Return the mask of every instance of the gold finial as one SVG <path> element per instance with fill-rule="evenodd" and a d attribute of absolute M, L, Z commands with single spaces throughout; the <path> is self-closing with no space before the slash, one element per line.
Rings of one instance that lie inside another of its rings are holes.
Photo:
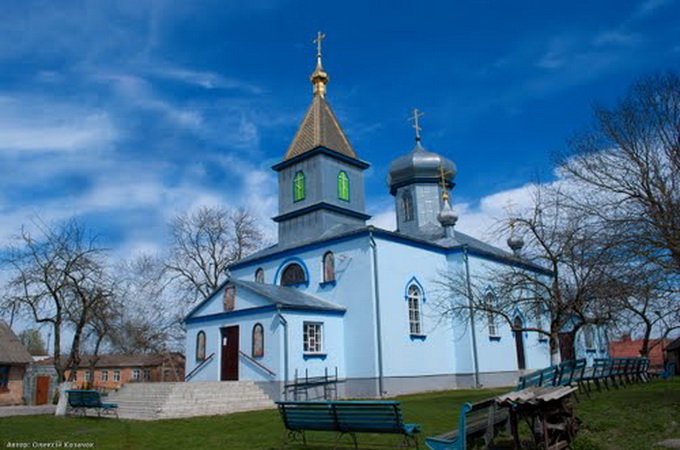
<path fill-rule="evenodd" d="M 413 127 L 415 130 L 415 134 L 416 134 L 415 138 L 416 142 L 419 142 L 421 138 L 420 135 L 421 128 L 419 126 L 419 118 L 423 116 L 425 113 L 421 111 L 420 111 L 416 108 L 414 108 L 413 113 L 413 117 L 407 119 L 410 121 L 414 121 Z"/>
<path fill-rule="evenodd" d="M 440 184 L 442 191 L 442 200 L 446 203 L 449 199 L 449 194 L 447 189 L 446 178 L 448 175 L 452 175 L 454 173 L 451 171 L 446 171 L 444 170 L 444 166 L 440 164 L 439 168 L 440 174 Z"/>
<path fill-rule="evenodd" d="M 328 74 L 323 70 L 322 61 L 322 42 L 327 36 L 320 31 L 317 32 L 317 38 L 312 41 L 317 44 L 317 64 L 315 69 L 310 78 L 311 81 L 314 86 L 313 91 L 315 95 L 319 95 L 321 97 L 325 97 L 326 88 L 329 78 Z"/>

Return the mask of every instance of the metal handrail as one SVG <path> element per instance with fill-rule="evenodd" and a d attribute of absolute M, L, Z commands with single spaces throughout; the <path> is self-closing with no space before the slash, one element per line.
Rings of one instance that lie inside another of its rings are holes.
<path fill-rule="evenodd" d="M 241 350 L 239 350 L 239 354 L 241 355 L 265 371 L 270 375 L 274 377 L 275 376 L 276 376 L 275 372 L 274 372 L 256 360 L 251 357 Z"/>
<path fill-rule="evenodd" d="M 187 381 L 192 377 L 201 369 L 211 361 L 214 357 L 215 353 L 212 353 L 206 358 L 187 375 L 184 377 L 185 381 Z"/>

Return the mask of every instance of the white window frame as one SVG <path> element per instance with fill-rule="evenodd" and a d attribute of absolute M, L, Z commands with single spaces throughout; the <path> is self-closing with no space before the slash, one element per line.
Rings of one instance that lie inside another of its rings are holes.
<path fill-rule="evenodd" d="M 595 330 L 592 325 L 588 324 L 583 327 L 583 336 L 584 346 L 586 350 L 595 350 L 596 346 L 595 341 L 596 341 Z M 590 334 L 590 343 L 588 337 L 588 336 Z"/>
<path fill-rule="evenodd" d="M 115 382 L 119 382 L 121 378 L 121 371 L 117 369 L 113 371 L 113 381 Z"/>
<path fill-rule="evenodd" d="M 409 326 L 409 333 L 413 336 L 423 336 L 422 315 L 422 300 L 423 294 L 421 289 L 415 284 L 410 284 L 407 289 L 407 295 Z"/>
<path fill-rule="evenodd" d="M 143 380 L 146 381 L 150 381 L 151 375 L 151 370 L 147 368 L 143 369 L 143 374 L 142 372 Z"/>
<path fill-rule="evenodd" d="M 304 354 L 324 354 L 324 322 L 303 322 L 303 350 Z"/>
<path fill-rule="evenodd" d="M 499 337 L 498 328 L 496 324 L 493 312 L 487 310 L 487 322 L 489 337 Z M 485 303 L 487 308 L 492 308 L 495 300 L 495 296 L 492 292 L 488 292 L 485 296 Z"/>
<path fill-rule="evenodd" d="M 135 381 L 139 381 L 141 377 L 141 373 L 140 369 L 136 368 L 134 370 L 133 368 L 132 380 Z"/>
<path fill-rule="evenodd" d="M 107 382 L 108 380 L 108 370 L 101 370 L 100 373 L 100 377 L 102 382 Z"/>
<path fill-rule="evenodd" d="M 84 377 L 86 382 L 91 382 L 92 380 L 92 371 L 89 369 L 88 368 L 85 372 Z"/>

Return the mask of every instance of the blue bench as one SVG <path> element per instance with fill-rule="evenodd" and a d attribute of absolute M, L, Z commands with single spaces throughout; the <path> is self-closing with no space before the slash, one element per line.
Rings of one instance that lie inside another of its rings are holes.
<path fill-rule="evenodd" d="M 101 400 L 101 394 L 95 390 L 66 390 L 69 409 L 73 412 L 86 416 L 86 409 L 95 409 L 100 417 L 102 413 L 107 414 L 114 414 L 118 417 L 117 411 L 118 405 L 113 403 L 103 403 Z"/>
<path fill-rule="evenodd" d="M 485 444 L 485 448 L 489 447 L 498 431 L 509 426 L 509 413 L 507 409 L 498 406 L 495 399 L 489 399 L 474 404 L 466 403 L 461 408 L 458 428 L 436 436 L 426 438 L 425 442 L 430 450 L 463 450 L 474 445 L 476 440 L 483 439 Z"/>
<path fill-rule="evenodd" d="M 338 433 L 336 440 L 336 445 L 345 434 L 350 435 L 355 447 L 358 448 L 356 433 L 364 432 L 369 433 L 399 434 L 403 436 L 405 446 L 414 446 L 418 448 L 417 436 L 420 431 L 420 424 L 404 423 L 399 401 L 342 401 L 320 402 L 288 402 L 284 401 L 277 403 L 282 420 L 287 431 L 286 442 L 302 440 L 303 444 L 307 444 L 305 431 L 332 431 Z"/>
<path fill-rule="evenodd" d="M 675 375 L 676 368 L 675 363 L 671 362 L 668 362 L 665 367 L 664 371 L 659 374 L 659 378 L 666 380 L 670 379 L 671 378 Z"/>

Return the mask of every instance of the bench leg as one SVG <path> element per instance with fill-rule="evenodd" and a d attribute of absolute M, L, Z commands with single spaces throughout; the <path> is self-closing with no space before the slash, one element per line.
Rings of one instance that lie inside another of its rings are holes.
<path fill-rule="evenodd" d="M 340 432 L 336 440 L 335 444 L 335 448 L 337 449 L 340 443 L 340 441 L 344 435 L 348 435 L 351 436 L 354 446 L 355 449 L 359 449 L 358 444 L 356 437 L 356 434 L 351 432 Z"/>

